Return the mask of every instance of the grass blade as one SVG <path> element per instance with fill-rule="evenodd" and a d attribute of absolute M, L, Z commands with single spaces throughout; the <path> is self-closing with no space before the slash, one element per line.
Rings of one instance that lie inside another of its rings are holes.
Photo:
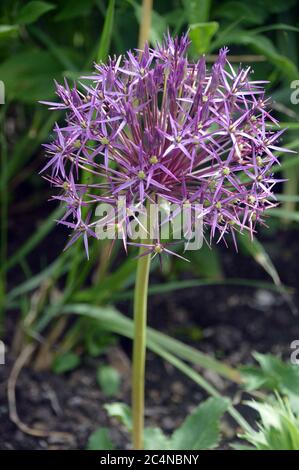
<path fill-rule="evenodd" d="M 192 349 L 182 343 L 164 335 L 160 339 L 161 333 L 148 328 L 147 347 L 177 368 L 201 387 L 208 393 L 213 396 L 220 396 L 219 392 L 207 381 L 201 375 L 195 371 L 176 356 L 180 356 L 184 347 Z M 133 322 L 118 312 L 112 307 L 105 308 L 101 307 L 94 307 L 82 304 L 75 304 L 73 305 L 67 305 L 63 308 L 62 312 L 82 315 L 86 315 L 99 320 L 102 327 L 110 331 L 127 337 L 133 339 Z M 208 356 L 195 350 L 196 353 L 199 353 L 203 367 L 214 370 L 225 377 L 237 381 L 237 376 L 239 379 L 239 373 Z M 243 429 L 250 429 L 249 425 L 238 412 L 233 407 L 229 407 L 229 413 Z M 175 341 L 173 352 L 168 348 L 169 344 Z M 227 375 L 228 369 L 231 372 Z M 163 340 L 163 345 L 159 341 Z M 178 344 L 180 347 L 178 350 Z"/>
<path fill-rule="evenodd" d="M 239 383 L 241 379 L 238 371 L 207 355 L 181 342 L 155 330 L 148 328 L 147 335 L 149 341 L 153 341 L 157 344 L 180 357 L 205 368 L 213 370 L 219 374 L 235 382 Z M 116 333 L 132 337 L 133 333 L 133 321 L 120 313 L 114 307 L 98 307 L 85 304 L 69 304 L 61 307 L 61 313 L 70 313 L 82 315 L 86 315 L 99 320 L 104 327 L 110 329 Z"/>
<path fill-rule="evenodd" d="M 270 257 L 265 249 L 261 243 L 256 239 L 251 240 L 248 234 L 243 234 L 238 236 L 239 243 L 244 252 L 252 256 L 255 261 L 269 274 L 273 281 L 276 286 L 281 287 L 281 283 L 279 275 Z"/>
<path fill-rule="evenodd" d="M 96 59 L 98 63 L 106 59 L 109 52 L 111 39 L 114 20 L 115 0 L 109 0 L 107 11 L 105 17 L 104 25 L 100 40 L 98 51 Z"/>
<path fill-rule="evenodd" d="M 40 226 L 36 231 L 19 249 L 16 253 L 7 260 L 6 265 L 1 268 L 5 271 L 11 268 L 32 251 L 38 244 L 51 230 L 55 224 L 55 219 L 57 219 L 62 215 L 64 210 L 63 207 L 59 207 L 54 210 Z"/>

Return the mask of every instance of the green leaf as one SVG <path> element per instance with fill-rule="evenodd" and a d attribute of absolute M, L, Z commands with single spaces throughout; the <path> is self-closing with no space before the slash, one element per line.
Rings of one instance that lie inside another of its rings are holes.
<path fill-rule="evenodd" d="M 246 451 L 250 451 L 254 450 L 254 448 L 250 446 L 239 444 L 234 444 L 230 445 L 231 448 L 235 450 Z"/>
<path fill-rule="evenodd" d="M 14 144 L 13 150 L 7 163 L 7 167 L 0 181 L 0 191 L 3 191 L 10 180 L 12 178 L 25 168 L 25 167 L 37 150 L 40 150 L 40 145 L 49 139 L 49 132 L 51 132 L 54 124 L 58 119 L 60 113 L 56 111 L 48 114 L 48 118 L 39 120 L 39 116 L 45 116 L 41 106 L 40 111 L 36 112 L 35 116 L 31 122 L 30 126 L 26 126 L 25 130 L 17 139 Z M 36 116 L 38 118 L 36 123 L 35 120 Z"/>
<path fill-rule="evenodd" d="M 104 407 L 107 412 L 107 414 L 111 417 L 117 418 L 120 423 L 130 432 L 132 429 L 132 413 L 130 408 L 127 404 L 120 402 L 116 402 L 104 405 Z"/>
<path fill-rule="evenodd" d="M 115 447 L 112 441 L 109 436 L 109 429 L 104 427 L 100 427 L 95 431 L 91 434 L 88 440 L 87 449 L 90 450 L 113 450 L 116 448 Z"/>
<path fill-rule="evenodd" d="M 8 37 L 15 36 L 18 30 L 19 29 L 17 25 L 0 25 L 0 39 L 4 39 Z"/>
<path fill-rule="evenodd" d="M 234 1 L 221 2 L 221 3 L 216 10 L 217 17 L 219 16 L 228 20 L 231 22 L 235 21 L 238 17 L 242 22 L 252 24 L 263 24 L 264 20 L 267 15 L 267 11 L 260 6 L 262 5 L 255 5 L 255 9 L 251 7 L 253 6 L 246 2 Z"/>
<path fill-rule="evenodd" d="M 193 363 L 209 369 L 211 369 L 235 382 L 239 383 L 241 379 L 238 371 L 223 363 L 185 344 L 155 330 L 148 328 L 147 341 L 147 347 L 177 368 L 210 394 L 214 396 L 219 396 L 218 392 L 212 385 L 178 357 L 185 359 Z M 93 318 L 96 318 L 103 329 L 132 339 L 134 335 L 133 321 L 118 312 L 112 307 L 96 307 L 89 304 L 73 304 L 64 306 L 59 308 L 59 313 L 83 315 Z M 231 405 L 228 411 L 244 430 L 250 426 L 248 424 L 237 411 Z M 130 427 L 128 422 L 126 427 Z"/>
<path fill-rule="evenodd" d="M 211 5 L 211 0 L 183 0 L 183 4 L 185 13 L 189 24 L 200 22 L 207 22 L 209 18 L 210 9 Z"/>
<path fill-rule="evenodd" d="M 212 38 L 215 34 L 219 28 L 219 24 L 217 22 L 213 21 L 214 22 L 190 24 L 190 30 L 189 35 L 192 42 L 191 48 L 193 55 L 197 55 L 205 53 L 209 50 L 210 43 Z"/>
<path fill-rule="evenodd" d="M 178 9 L 173 9 L 169 11 L 163 15 L 167 23 L 175 28 L 175 31 L 180 28 L 178 27 L 185 22 L 189 22 L 186 18 L 186 10 L 181 8 L 176 8 Z"/>
<path fill-rule="evenodd" d="M 263 35 L 241 30 L 235 30 L 221 37 L 221 44 L 219 44 L 217 38 L 213 45 L 214 49 L 222 45 L 223 43 L 240 45 L 249 47 L 256 53 L 264 55 L 271 63 L 287 77 L 291 80 L 298 78 L 298 71 L 296 65 L 287 57 L 279 53 L 272 41 L 267 37 Z"/>
<path fill-rule="evenodd" d="M 32 103 L 42 99 L 51 99 L 54 95 L 53 79 L 61 76 L 61 65 L 52 56 L 47 50 L 33 50 L 25 51 L 12 55 L 0 65 L 0 76 L 6 87 L 6 94 L 10 100 L 15 99 L 27 103 Z"/>
<path fill-rule="evenodd" d="M 15 21 L 19 24 L 30 24 L 36 21 L 40 17 L 46 13 L 56 8 L 56 6 L 50 3 L 41 1 L 31 1 L 22 7 Z"/>
<path fill-rule="evenodd" d="M 219 280 L 224 279 L 224 277 L 222 269 L 222 265 L 220 260 L 219 253 L 216 247 L 211 248 L 205 243 L 200 250 L 197 250 L 192 253 L 192 269 L 198 276 L 202 277 L 206 280 Z"/>
<path fill-rule="evenodd" d="M 52 230 L 55 225 L 55 220 L 59 219 L 60 216 L 62 216 L 64 210 L 62 207 L 58 207 L 45 219 L 43 221 L 40 225 L 36 227 L 33 233 L 20 247 L 8 260 L 6 265 L 5 270 L 9 269 L 19 262 L 35 248 L 41 240 L 45 238 L 48 233 Z"/>
<path fill-rule="evenodd" d="M 145 450 L 165 450 L 170 448 L 170 442 L 169 438 L 167 438 L 160 428 L 156 427 L 147 427 L 144 431 L 144 446 Z"/>
<path fill-rule="evenodd" d="M 297 0 L 283 0 L 285 1 L 277 0 L 263 0 L 264 5 L 267 10 L 272 13 L 281 13 L 288 10 L 293 6 L 295 5 Z"/>
<path fill-rule="evenodd" d="M 244 388 L 248 391 L 252 391 L 264 388 L 272 390 L 275 390 L 277 386 L 277 382 L 272 378 L 267 376 L 262 370 L 257 367 L 253 366 L 241 366 L 240 371 L 242 375 L 244 383 L 243 384 Z"/>
<path fill-rule="evenodd" d="M 46 280 L 52 279 L 56 276 L 62 275 L 67 271 L 69 267 L 69 263 L 67 261 L 67 257 L 70 255 L 65 251 L 53 262 L 34 276 L 23 282 L 18 285 L 9 292 L 6 299 L 8 303 L 12 301 L 19 296 L 23 296 L 27 293 L 35 289 L 41 285 Z"/>
<path fill-rule="evenodd" d="M 90 14 L 94 4 L 94 0 L 75 1 L 73 0 L 64 0 L 63 7 L 55 17 L 55 21 L 62 21 L 84 16 L 86 16 Z"/>
<path fill-rule="evenodd" d="M 285 170 L 287 170 L 293 167 L 295 167 L 299 165 L 299 156 L 298 156 L 296 157 L 295 157 L 284 159 L 280 166 L 279 164 L 273 165 L 272 169 L 273 173 L 281 172 Z M 288 146 L 288 148 L 291 148 L 291 146 Z"/>
<path fill-rule="evenodd" d="M 287 194 L 275 194 L 275 196 L 278 201 L 287 202 L 299 202 L 299 195 Z"/>
<path fill-rule="evenodd" d="M 202 404 L 189 416 L 186 419 L 179 429 L 174 432 L 171 438 L 171 449 L 176 450 L 201 450 L 215 448 L 219 441 L 219 421 L 220 419 L 228 408 L 230 404 L 229 400 L 219 397 L 211 397 Z"/>
<path fill-rule="evenodd" d="M 148 347 L 151 348 L 151 343 L 155 342 L 170 351 L 184 359 L 208 369 L 211 369 L 229 379 L 238 382 L 240 379 L 239 374 L 236 370 L 206 354 L 181 342 L 155 330 L 148 328 L 147 334 L 148 342 Z M 97 307 L 86 304 L 74 304 L 70 305 L 65 305 L 59 312 L 83 315 L 98 319 L 102 327 L 113 332 L 133 338 L 133 321 L 121 314 L 112 306 L 106 307 Z"/>
<path fill-rule="evenodd" d="M 282 23 L 277 23 L 279 24 L 273 24 L 268 26 L 268 25 L 257 28 L 256 28 L 253 30 L 251 30 L 252 32 L 257 33 L 272 31 L 278 30 L 295 32 L 299 32 L 299 28 L 292 25 L 290 25 Z"/>
<path fill-rule="evenodd" d="M 254 366 L 244 366 L 240 368 L 240 370 L 244 380 L 244 385 L 246 389 L 252 391 L 260 388 L 264 388 L 273 391 L 277 390 L 281 393 L 294 394 L 294 395 L 298 394 L 299 386 L 299 370 L 298 366 L 293 365 L 290 363 L 285 363 L 279 358 L 270 354 L 266 354 L 254 353 L 253 355 L 260 367 Z"/>
<path fill-rule="evenodd" d="M 259 364 L 261 368 L 268 377 L 271 377 L 277 381 L 278 386 L 277 388 L 282 392 L 289 392 L 297 394 L 299 389 L 299 370 L 298 366 L 288 363 L 284 363 L 281 359 L 270 354 L 264 354 L 254 353 L 253 355 Z"/>
<path fill-rule="evenodd" d="M 255 238 L 252 241 L 248 234 L 242 233 L 244 234 L 238 234 L 238 239 L 240 246 L 244 253 L 251 255 L 254 259 L 269 275 L 273 281 L 276 286 L 281 286 L 281 283 L 279 275 L 270 257 L 265 249 L 261 243 Z"/>
<path fill-rule="evenodd" d="M 70 352 L 59 356 L 57 356 L 53 362 L 52 366 L 52 370 L 57 374 L 62 374 L 71 370 L 75 369 L 79 365 L 81 361 L 80 357 L 77 354 Z"/>
<path fill-rule="evenodd" d="M 88 321 L 88 327 L 86 333 L 84 331 L 84 338 L 85 344 L 88 354 L 92 356 L 92 357 L 96 357 L 100 355 L 106 351 L 108 347 L 114 344 L 116 340 L 115 336 L 108 333 L 102 329 L 96 321 Z"/>
<path fill-rule="evenodd" d="M 119 391 L 121 382 L 121 378 L 119 372 L 114 368 L 110 366 L 103 365 L 98 368 L 97 373 L 97 382 L 101 388 L 104 393 L 108 396 L 112 396 L 116 395 Z"/>
<path fill-rule="evenodd" d="M 239 278 L 229 278 L 224 280 L 195 279 L 174 281 L 158 284 L 153 284 L 149 289 L 148 293 L 151 295 L 163 294 L 183 289 L 188 289 L 198 287 L 226 285 L 229 286 L 241 286 L 257 288 L 262 288 L 272 290 L 277 292 L 281 292 L 281 288 L 276 287 L 272 282 L 267 282 L 259 280 L 254 280 Z M 133 290 L 117 293 L 114 296 L 112 293 L 112 297 L 115 301 L 132 299 L 134 294 Z M 83 300 L 87 300 L 87 295 L 85 295 Z M 75 296 L 76 301 L 78 296 Z"/>
<path fill-rule="evenodd" d="M 81 291 L 76 294 L 76 300 L 83 301 L 89 301 L 89 303 L 91 298 L 95 303 L 104 302 L 111 299 L 112 294 L 117 291 L 122 290 L 130 284 L 134 284 L 136 265 L 136 260 L 132 258 L 128 257 L 118 268 L 110 274 L 105 277 L 101 282 L 101 289 L 99 289 L 97 285 L 87 290 Z"/>
<path fill-rule="evenodd" d="M 299 212 L 294 211 L 286 210 L 282 208 L 273 208 L 268 210 L 268 214 L 274 217 L 277 217 L 283 219 L 287 219 L 291 221 L 298 222 L 299 222 Z"/>
<path fill-rule="evenodd" d="M 114 18 L 115 0 L 109 0 L 107 11 L 105 16 L 105 20 L 103 28 L 101 35 L 99 46 L 97 57 L 97 63 L 105 60 L 109 52 L 110 45 L 113 28 Z"/>
<path fill-rule="evenodd" d="M 83 71 L 77 71 L 77 68 L 71 56 L 75 56 L 73 48 L 65 49 L 59 44 L 48 34 L 40 27 L 33 25 L 29 27 L 29 33 L 37 38 L 40 43 L 43 44 L 47 51 L 51 53 L 54 58 L 60 63 L 62 67 L 66 69 L 64 73 L 66 77 L 73 75 L 72 79 L 78 81 L 79 77 L 82 76 Z"/>
<path fill-rule="evenodd" d="M 258 431 L 248 431 L 239 437 L 246 440 L 255 447 L 256 450 L 299 450 L 299 422 L 298 415 L 294 414 L 291 409 L 287 399 L 284 400 L 277 394 L 275 399 L 271 398 L 264 402 L 259 403 L 255 401 L 246 402 L 246 404 L 255 410 L 260 414 L 260 421 L 258 424 Z"/>

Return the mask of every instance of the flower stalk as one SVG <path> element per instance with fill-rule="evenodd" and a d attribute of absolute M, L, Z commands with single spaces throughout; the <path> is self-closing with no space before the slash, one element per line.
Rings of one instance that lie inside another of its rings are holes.
<path fill-rule="evenodd" d="M 132 430 L 133 448 L 139 450 L 143 449 L 144 411 L 145 368 L 146 350 L 146 334 L 147 312 L 147 302 L 149 275 L 151 254 L 144 255 L 145 248 L 141 245 L 140 250 L 140 256 L 138 259 L 134 298 L 134 329 L 133 352 L 133 369 L 132 394 L 133 432 Z"/>

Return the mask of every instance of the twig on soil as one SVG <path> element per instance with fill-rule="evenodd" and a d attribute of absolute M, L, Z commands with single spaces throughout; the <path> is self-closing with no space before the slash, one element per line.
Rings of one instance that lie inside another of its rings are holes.
<path fill-rule="evenodd" d="M 63 432 L 42 430 L 37 428 L 30 427 L 19 418 L 17 410 L 16 397 L 16 387 L 18 378 L 20 373 L 22 369 L 35 351 L 36 345 L 32 344 L 28 344 L 22 351 L 16 360 L 11 371 L 10 375 L 8 379 L 7 390 L 8 403 L 9 411 L 9 416 L 11 420 L 20 430 L 26 434 L 37 437 L 49 437 L 49 436 L 61 439 L 68 440 L 73 436 L 69 433 Z"/>

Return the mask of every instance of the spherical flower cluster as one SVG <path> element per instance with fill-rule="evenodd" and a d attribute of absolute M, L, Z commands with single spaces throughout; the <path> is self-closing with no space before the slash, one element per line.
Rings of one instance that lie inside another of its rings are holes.
<path fill-rule="evenodd" d="M 128 52 L 125 57 L 110 58 L 107 64 L 95 64 L 95 73 L 78 86 L 56 85 L 60 103 L 46 103 L 53 109 L 66 110 L 66 124 L 63 128 L 56 124 L 54 128 L 55 140 L 46 146 L 48 161 L 43 170 L 48 172 L 47 178 L 60 192 L 53 198 L 65 202 L 66 212 L 60 222 L 74 230 L 68 246 L 82 235 L 88 252 L 87 238 L 95 235 L 94 228 L 96 223 L 95 208 L 98 202 L 108 202 L 116 205 L 119 196 L 124 197 L 128 207 L 147 201 L 154 202 L 159 198 L 178 205 L 202 203 L 205 234 L 209 230 L 211 240 L 216 235 L 220 240 L 230 233 L 235 241 L 235 232 L 246 230 L 253 233 L 265 210 L 273 205 L 272 189 L 276 181 L 271 173 L 271 166 L 278 161 L 273 151 L 284 150 L 276 145 L 282 131 L 272 131 L 277 122 L 270 113 L 262 82 L 250 80 L 250 68 L 234 68 L 227 59 L 227 49 L 221 49 L 217 60 L 209 71 L 203 56 L 196 64 L 187 60 L 188 36 L 173 39 L 168 35 L 162 44 L 153 49 L 146 45 L 143 51 Z M 164 246 L 157 239 L 151 245 L 153 252 L 163 251 Z M 125 227 L 132 215 L 128 210 L 123 221 Z"/>

